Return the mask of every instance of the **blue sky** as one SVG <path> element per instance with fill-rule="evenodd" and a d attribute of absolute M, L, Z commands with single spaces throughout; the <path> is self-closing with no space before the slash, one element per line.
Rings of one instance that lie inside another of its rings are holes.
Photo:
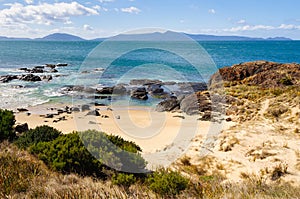
<path fill-rule="evenodd" d="M 91 38 L 104 37 L 119 34 L 130 30 L 144 28 L 159 28 L 176 31 L 191 33 L 222 35 L 239 35 L 257 37 L 266 37 L 283 36 L 295 39 L 300 39 L 300 1 L 296 0 L 182 0 L 91 0 L 83 1 L 65 0 L 61 1 L 55 0 L 20 0 L 16 1 L 6 0 L 0 0 L 0 35 L 4 36 L 36 38 L 57 32 L 63 32 L 77 35 L 86 38 Z"/>

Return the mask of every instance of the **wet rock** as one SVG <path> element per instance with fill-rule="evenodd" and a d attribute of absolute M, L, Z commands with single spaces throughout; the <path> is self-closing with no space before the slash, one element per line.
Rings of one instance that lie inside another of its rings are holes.
<path fill-rule="evenodd" d="M 109 95 L 113 94 L 114 87 L 113 89 L 113 87 L 105 87 L 101 89 L 100 90 L 96 89 L 96 94 L 105 95 Z"/>
<path fill-rule="evenodd" d="M 52 69 L 53 69 L 57 66 L 56 65 L 52 64 L 46 64 L 46 67 L 48 67 Z"/>
<path fill-rule="evenodd" d="M 106 104 L 100 103 L 95 102 L 94 105 L 97 106 L 106 106 Z"/>
<path fill-rule="evenodd" d="M 21 108 L 17 108 L 17 111 L 20 112 L 27 112 L 28 110 L 29 109 Z"/>
<path fill-rule="evenodd" d="M 174 98 L 169 98 L 171 99 L 167 99 L 159 103 L 156 107 L 156 111 L 161 112 L 168 111 L 172 111 L 176 109 L 179 109 L 180 104 L 179 104 L 178 100 Z"/>
<path fill-rule="evenodd" d="M 18 79 L 18 76 L 16 75 L 4 75 L 6 76 L 1 76 L 0 78 L 0 82 L 3 83 L 7 83 L 13 80 Z"/>
<path fill-rule="evenodd" d="M 59 71 L 55 69 L 52 69 L 48 72 L 53 73 L 57 73 Z"/>
<path fill-rule="evenodd" d="M 54 114 L 47 114 L 46 113 L 45 118 L 54 118 Z"/>
<path fill-rule="evenodd" d="M 29 75 L 22 75 L 19 79 L 23 81 L 28 81 L 33 82 L 42 81 L 40 77 L 32 74 L 27 74 Z"/>
<path fill-rule="evenodd" d="M 55 65 L 59 67 L 65 67 L 69 65 L 66 63 L 59 63 Z"/>
<path fill-rule="evenodd" d="M 94 110 L 90 111 L 85 115 L 99 116 L 100 116 L 102 115 L 98 112 L 100 111 Z"/>
<path fill-rule="evenodd" d="M 131 98 L 136 99 L 143 100 L 147 100 L 148 98 L 147 94 L 149 93 L 147 92 L 145 87 L 140 87 L 135 89 L 131 92 Z"/>
<path fill-rule="evenodd" d="M 50 75 L 44 75 L 46 76 L 42 76 L 42 80 L 47 81 L 48 81 L 52 80 L 52 76 Z"/>

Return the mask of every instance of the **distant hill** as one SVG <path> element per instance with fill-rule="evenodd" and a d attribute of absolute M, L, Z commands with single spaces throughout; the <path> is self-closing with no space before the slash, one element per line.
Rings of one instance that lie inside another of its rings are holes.
<path fill-rule="evenodd" d="M 0 41 L 9 41 L 13 40 L 20 41 L 25 41 L 30 40 L 32 39 L 26 38 L 20 38 L 8 37 L 0 36 Z"/>
<path fill-rule="evenodd" d="M 47 41 L 84 41 L 85 39 L 79 37 L 74 35 L 62 33 L 53 33 L 55 34 L 51 34 L 46 36 L 42 38 L 38 38 L 34 40 Z"/>
<path fill-rule="evenodd" d="M 271 37 L 266 39 L 262 38 L 257 38 L 241 36 L 219 36 L 215 35 L 197 34 L 192 34 L 182 33 L 190 37 L 195 40 L 200 41 L 288 41 L 292 40 L 292 39 L 284 37 Z M 175 38 L 176 41 L 177 34 L 174 32 L 168 31 L 164 33 L 157 32 L 144 34 L 137 34 L 133 36 L 134 35 L 121 34 L 110 38 L 120 40 L 171 40 Z M 84 41 L 86 40 L 82 38 L 74 35 L 63 33 L 54 33 L 41 38 L 32 39 L 26 38 L 17 38 L 0 36 L 0 41 L 19 40 L 28 41 L 26 40 L 49 41 Z M 90 40 L 93 41 L 102 41 L 108 38 L 97 38 L 95 39 Z"/>
<path fill-rule="evenodd" d="M 266 38 L 268 39 L 261 38 L 257 38 L 241 36 L 219 36 L 213 35 L 195 34 L 185 34 L 195 40 L 200 41 L 262 41 L 266 40 L 275 41 L 287 41 L 292 40 L 292 39 L 284 37 Z"/>

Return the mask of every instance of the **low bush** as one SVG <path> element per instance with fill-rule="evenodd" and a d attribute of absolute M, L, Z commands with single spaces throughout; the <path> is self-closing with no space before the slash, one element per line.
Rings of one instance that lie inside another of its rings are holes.
<path fill-rule="evenodd" d="M 112 183 L 116 185 L 122 186 L 126 188 L 129 188 L 132 184 L 136 183 L 137 179 L 133 174 L 117 173 L 119 174 L 114 174 L 112 177 Z"/>
<path fill-rule="evenodd" d="M 91 155 L 87 149 L 86 149 L 77 133 L 71 133 L 73 134 L 61 135 L 53 141 L 47 142 L 40 142 L 31 146 L 30 148 L 30 152 L 36 155 L 40 159 L 44 161 L 50 168 L 56 171 L 59 171 L 63 173 L 69 173 L 73 172 L 82 175 L 86 175 L 103 176 L 102 170 L 103 166 L 96 158 Z"/>
<path fill-rule="evenodd" d="M 26 148 L 34 144 L 36 144 L 40 142 L 47 142 L 51 141 L 55 139 L 60 135 L 61 135 L 61 132 L 56 129 L 55 128 L 44 125 L 43 126 L 39 126 L 34 129 L 31 129 L 23 134 L 24 135 L 20 136 L 16 142 L 17 146 L 21 148 Z"/>
<path fill-rule="evenodd" d="M 14 131 L 13 127 L 15 123 L 15 119 L 14 115 L 12 111 L 5 110 L 1 110 L 0 108 L 0 141 L 2 141 L 6 139 L 10 140 L 10 141 L 14 139 L 16 135 Z"/>
<path fill-rule="evenodd" d="M 161 169 L 161 170 L 155 172 L 149 176 L 146 180 L 146 182 L 150 189 L 156 193 L 166 196 L 173 196 L 178 194 L 182 191 L 186 189 L 188 186 L 188 180 L 181 175 L 180 173 Z"/>

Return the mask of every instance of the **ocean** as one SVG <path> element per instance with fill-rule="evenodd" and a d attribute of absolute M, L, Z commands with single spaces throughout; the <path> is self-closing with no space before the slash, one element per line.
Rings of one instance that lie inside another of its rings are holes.
<path fill-rule="evenodd" d="M 182 52 L 182 54 L 187 56 L 193 60 L 200 61 L 201 69 L 194 67 L 185 56 L 178 56 L 175 52 L 180 52 L 186 48 L 184 42 L 173 43 L 169 43 L 170 48 L 175 48 L 174 52 L 169 52 L 164 48 L 159 48 L 155 49 L 152 44 L 142 45 L 137 45 L 138 48 L 127 48 L 130 42 L 116 43 L 110 44 L 110 46 L 101 47 L 102 42 L 91 41 L 69 42 L 35 41 L 0 41 L 0 76 L 11 74 L 19 75 L 25 73 L 19 68 L 30 68 L 47 64 L 68 63 L 67 67 L 57 67 L 58 73 L 46 73 L 42 75 L 52 75 L 53 79 L 48 82 L 44 81 L 38 82 L 27 82 L 16 80 L 6 83 L 0 83 L 0 108 L 5 108 L 26 107 L 51 102 L 57 103 L 61 102 L 70 103 L 76 100 L 84 100 L 84 96 L 77 93 L 71 96 L 63 90 L 66 86 L 77 85 L 82 85 L 94 88 L 100 88 L 104 86 L 110 86 L 120 83 L 127 83 L 132 79 L 157 79 L 165 81 L 186 82 L 197 82 L 202 81 L 206 82 L 213 73 L 219 68 L 248 61 L 263 60 L 285 63 L 300 63 L 300 41 L 208 41 L 198 42 L 199 48 L 192 48 L 187 52 Z M 149 105 L 157 103 L 158 100 L 150 98 L 147 102 L 133 101 L 133 105 Z M 125 49 L 133 49 L 126 53 Z M 140 46 L 146 46 L 142 49 Z M 165 46 L 162 42 L 160 45 Z"/>

